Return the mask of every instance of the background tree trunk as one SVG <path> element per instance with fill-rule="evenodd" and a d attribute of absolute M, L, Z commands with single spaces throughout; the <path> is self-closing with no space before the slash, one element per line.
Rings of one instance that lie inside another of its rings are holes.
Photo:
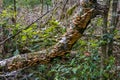
<path fill-rule="evenodd" d="M 113 0 L 112 3 L 112 14 L 110 28 L 110 32 L 109 32 L 111 39 L 110 37 L 110 41 L 108 45 L 108 54 L 109 56 L 113 55 L 113 42 L 114 32 L 117 26 L 117 17 L 118 19 L 117 12 L 118 0 Z"/>
<path fill-rule="evenodd" d="M 103 35 L 105 35 L 109 32 L 107 31 L 108 25 L 108 17 L 110 5 L 111 0 L 106 0 L 105 4 L 107 8 L 107 10 L 108 11 L 104 12 L 103 17 L 103 27 L 102 31 L 103 37 L 102 37 L 104 42 L 106 43 L 102 44 L 101 49 L 102 49 L 101 58 L 101 70 L 103 70 L 105 65 L 104 66 L 104 61 L 107 57 L 108 59 L 107 46 L 107 37 Z M 99 80 L 103 80 L 103 77 L 101 73 L 101 79 Z"/>

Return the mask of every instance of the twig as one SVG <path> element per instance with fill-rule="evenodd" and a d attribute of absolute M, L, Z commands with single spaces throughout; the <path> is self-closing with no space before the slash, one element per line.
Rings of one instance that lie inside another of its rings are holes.
<path fill-rule="evenodd" d="M 65 5 L 64 3 L 62 11 L 64 11 L 67 4 L 69 0 L 66 0 Z"/>

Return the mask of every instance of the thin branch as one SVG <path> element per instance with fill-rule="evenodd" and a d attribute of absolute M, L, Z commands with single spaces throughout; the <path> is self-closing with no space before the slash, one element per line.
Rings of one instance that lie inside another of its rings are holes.
<path fill-rule="evenodd" d="M 66 0 L 65 4 L 63 5 L 63 9 L 62 10 L 64 11 L 67 4 L 69 0 Z"/>

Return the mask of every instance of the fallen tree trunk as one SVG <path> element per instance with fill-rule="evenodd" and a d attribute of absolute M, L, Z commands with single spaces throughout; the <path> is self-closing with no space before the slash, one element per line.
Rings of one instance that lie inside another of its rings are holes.
<path fill-rule="evenodd" d="M 20 55 L 15 56 L 11 58 L 10 58 L 0 61 L 0 71 L 6 71 L 4 72 L 8 71 L 7 72 L 20 69 L 28 66 L 33 66 L 37 64 L 45 64 L 49 63 L 52 59 L 59 56 L 63 56 L 67 53 L 69 53 L 72 48 L 72 47 L 76 42 L 82 35 L 87 26 L 90 22 L 91 19 L 95 17 L 98 13 L 99 12 L 103 12 L 104 7 L 102 5 L 100 8 L 100 5 L 95 5 L 98 3 L 93 3 L 93 5 L 97 6 L 95 7 L 99 6 L 99 8 L 94 8 L 90 6 L 92 6 L 91 3 L 86 3 L 86 4 L 90 5 L 86 7 L 85 5 L 83 6 L 84 8 L 81 16 L 77 16 L 74 20 L 73 22 L 74 24 L 70 30 L 63 35 L 61 39 L 56 45 L 49 49 L 41 51 L 31 53 Z"/>

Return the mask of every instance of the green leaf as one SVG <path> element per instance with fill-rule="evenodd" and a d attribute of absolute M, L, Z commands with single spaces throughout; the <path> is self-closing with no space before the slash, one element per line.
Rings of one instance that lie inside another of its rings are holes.
<path fill-rule="evenodd" d="M 72 69 L 72 70 L 75 75 L 78 69 L 77 67 L 75 68 Z"/>
<path fill-rule="evenodd" d="M 73 65 L 75 61 L 75 59 L 73 58 L 70 64 L 71 65 Z"/>
<path fill-rule="evenodd" d="M 19 53 L 20 53 L 18 49 L 17 48 L 15 52 L 14 50 L 14 54 L 13 52 L 14 56 L 19 55 Z"/>
<path fill-rule="evenodd" d="M 91 47 L 97 47 L 98 45 L 99 44 L 93 43 L 92 42 Z"/>
<path fill-rule="evenodd" d="M 28 38 L 26 36 L 22 36 L 22 40 L 24 41 Z"/>
<path fill-rule="evenodd" d="M 109 74 L 107 73 L 102 74 L 107 78 L 109 78 Z"/>

